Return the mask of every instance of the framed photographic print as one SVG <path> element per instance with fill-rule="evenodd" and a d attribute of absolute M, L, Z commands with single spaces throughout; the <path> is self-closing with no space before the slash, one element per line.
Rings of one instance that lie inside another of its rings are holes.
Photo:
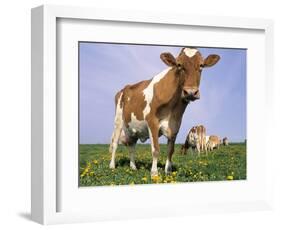
<path fill-rule="evenodd" d="M 273 25 L 270 20 L 220 17 L 199 17 L 184 15 L 155 14 L 135 12 L 106 11 L 73 7 L 51 6 L 42 6 L 32 9 L 32 219 L 43 224 L 133 218 L 182 215 L 197 213 L 269 209 L 271 205 L 272 180 L 270 166 L 271 114 L 274 104 L 272 89 L 273 80 L 272 67 L 273 46 L 272 37 Z M 267 133 L 266 137 L 256 133 L 257 126 L 262 133 Z"/>

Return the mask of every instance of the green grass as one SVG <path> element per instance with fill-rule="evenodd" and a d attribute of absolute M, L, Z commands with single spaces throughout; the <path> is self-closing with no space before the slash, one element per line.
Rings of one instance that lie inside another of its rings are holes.
<path fill-rule="evenodd" d="M 137 184 L 168 183 L 207 181 L 236 180 L 241 180 L 246 179 L 246 144 L 242 143 L 233 144 L 226 146 L 221 146 L 220 148 L 208 153 L 207 157 L 204 153 L 200 156 L 191 154 L 191 150 L 185 155 L 180 155 L 180 145 L 176 145 L 173 157 L 173 169 L 171 175 L 165 175 L 164 170 L 166 158 L 166 145 L 161 145 L 161 154 L 158 163 L 158 168 L 159 176 L 151 179 L 150 172 L 152 160 L 150 149 L 150 145 L 139 144 L 136 148 L 136 164 L 138 171 L 131 170 L 129 166 L 129 157 L 127 147 L 119 145 L 116 156 L 116 168 L 112 170 L 109 166 L 111 156 L 108 152 L 108 145 L 97 144 L 89 145 L 80 145 L 80 186 L 120 185 Z"/>

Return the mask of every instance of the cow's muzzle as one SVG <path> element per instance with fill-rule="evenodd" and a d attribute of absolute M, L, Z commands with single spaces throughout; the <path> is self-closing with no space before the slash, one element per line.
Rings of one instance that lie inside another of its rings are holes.
<path fill-rule="evenodd" d="M 194 101 L 200 98 L 200 93 L 198 88 L 183 88 L 182 93 L 182 98 L 186 101 Z"/>

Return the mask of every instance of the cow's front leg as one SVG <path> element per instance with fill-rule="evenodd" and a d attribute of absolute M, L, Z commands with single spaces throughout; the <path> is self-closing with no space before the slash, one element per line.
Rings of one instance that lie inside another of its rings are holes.
<path fill-rule="evenodd" d="M 158 122 L 150 122 L 149 124 L 148 122 L 148 127 L 151 144 L 151 149 L 153 161 L 152 159 L 151 177 L 156 176 L 158 175 L 157 164 L 158 159 L 160 151 L 160 149 L 158 139 L 159 127 L 157 123 Z"/>
<path fill-rule="evenodd" d="M 165 166 L 165 173 L 168 174 L 172 172 L 172 156 L 174 152 L 174 148 L 175 140 L 177 138 L 170 138 L 172 139 L 168 139 L 167 146 L 167 158 Z"/>

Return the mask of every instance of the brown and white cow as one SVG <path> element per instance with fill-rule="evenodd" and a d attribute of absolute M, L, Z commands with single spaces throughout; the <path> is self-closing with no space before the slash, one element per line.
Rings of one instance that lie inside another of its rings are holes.
<path fill-rule="evenodd" d="M 207 143 L 207 149 L 211 151 L 215 148 L 219 149 L 220 144 L 220 140 L 218 136 L 214 135 L 210 135 L 209 138 L 208 142 Z"/>
<path fill-rule="evenodd" d="M 227 137 L 224 137 L 222 141 L 223 145 L 225 145 L 225 146 L 229 145 L 229 142 Z"/>
<path fill-rule="evenodd" d="M 207 154 L 206 137 L 206 129 L 203 125 L 199 125 L 191 128 L 186 138 L 185 142 L 182 146 L 181 148 L 181 152 L 182 154 L 186 154 L 186 152 L 190 147 L 193 151 L 195 148 L 200 156 L 200 151 L 205 151 Z"/>
<path fill-rule="evenodd" d="M 130 167 L 136 170 L 135 161 L 135 146 L 139 138 L 143 142 L 150 138 L 152 157 L 152 161 L 151 176 L 158 175 L 157 164 L 160 151 L 158 137 L 162 135 L 166 136 L 168 140 L 168 155 L 165 167 L 165 172 L 168 173 L 172 171 L 172 155 L 174 151 L 174 145 L 181 123 L 183 114 L 188 104 L 200 98 L 199 88 L 202 69 L 205 67 L 210 67 L 216 64 L 220 58 L 218 55 L 213 54 L 204 59 L 200 52 L 194 48 L 183 48 L 176 59 L 171 53 L 162 53 L 160 56 L 161 60 L 169 67 L 149 80 L 145 80 L 135 84 L 126 86 L 120 91 L 115 96 L 116 111 L 114 125 L 114 129 L 109 150 L 112 155 L 110 164 L 110 168 L 115 168 L 115 154 L 118 144 L 119 139 L 128 147 L 130 155 Z"/>

